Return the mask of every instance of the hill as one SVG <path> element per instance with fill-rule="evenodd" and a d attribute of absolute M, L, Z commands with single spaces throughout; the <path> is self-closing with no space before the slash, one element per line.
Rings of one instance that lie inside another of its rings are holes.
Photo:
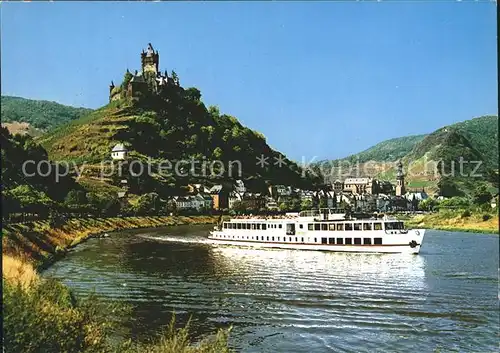
<path fill-rule="evenodd" d="M 60 104 L 59 103 L 42 100 L 34 100 L 10 96 L 1 96 L 1 114 L 3 123 L 27 123 L 30 127 L 44 131 L 49 130 L 57 126 L 79 118 L 87 114 L 93 110 L 85 108 L 77 108 Z"/>
<path fill-rule="evenodd" d="M 282 154 L 269 147 L 263 135 L 240 124 L 235 117 L 220 113 L 216 107 L 206 108 L 201 99 L 201 92 L 195 88 L 185 88 L 175 85 L 170 85 L 159 95 L 149 95 L 140 100 L 125 98 L 116 99 L 107 105 L 67 124 L 59 127 L 43 136 L 39 141 L 48 152 L 50 159 L 93 164 L 96 171 L 101 161 L 110 160 L 110 153 L 113 146 L 118 143 L 123 143 L 130 152 L 130 159 L 146 161 L 154 161 L 156 166 L 163 162 L 174 164 L 183 162 L 182 174 L 162 176 L 158 169 L 153 170 L 152 176 L 145 176 L 147 186 L 137 192 L 149 192 L 194 182 L 243 179 L 256 186 L 260 190 L 264 190 L 266 181 L 275 184 L 284 184 L 307 188 L 320 181 L 310 176 L 303 177 L 301 168 Z M 261 157 L 265 161 L 264 165 L 257 163 Z M 190 169 L 189 161 L 194 161 L 195 166 Z M 278 165 L 277 160 L 282 160 L 282 166 Z"/>
<path fill-rule="evenodd" d="M 348 176 L 368 176 L 391 181 L 395 181 L 395 161 L 401 158 L 407 172 L 407 186 L 411 189 L 419 189 L 423 187 L 430 192 L 437 192 L 443 194 L 469 194 L 479 185 L 485 184 L 490 187 L 499 182 L 494 170 L 498 168 L 498 116 L 484 116 L 443 127 L 430 134 L 404 137 L 384 141 L 366 150 L 342 159 L 323 162 L 322 167 L 328 180 L 332 181 L 338 178 L 342 179 Z"/>
<path fill-rule="evenodd" d="M 410 152 L 419 142 L 423 140 L 426 135 L 411 135 L 413 136 L 398 137 L 381 142 L 365 150 L 356 154 L 344 158 L 341 160 L 348 160 L 354 162 L 358 161 L 362 163 L 370 161 L 391 162 L 396 161 Z"/>

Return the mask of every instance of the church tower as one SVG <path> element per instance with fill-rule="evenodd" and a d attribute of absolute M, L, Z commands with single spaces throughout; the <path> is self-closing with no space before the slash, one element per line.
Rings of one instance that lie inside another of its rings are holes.
<path fill-rule="evenodd" d="M 403 166 L 401 160 L 399 160 L 398 163 L 397 167 L 396 182 L 396 196 L 402 196 L 406 193 L 405 188 L 404 175 L 403 170 Z"/>
<path fill-rule="evenodd" d="M 143 76 L 146 72 L 151 72 L 153 73 L 155 78 L 158 74 L 159 62 L 159 52 L 154 50 L 151 43 L 149 43 L 146 52 L 142 51 L 141 54 L 141 60 Z"/>

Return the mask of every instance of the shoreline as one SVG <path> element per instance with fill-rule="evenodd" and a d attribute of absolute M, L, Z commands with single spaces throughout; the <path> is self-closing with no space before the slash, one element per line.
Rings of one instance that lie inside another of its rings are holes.
<path fill-rule="evenodd" d="M 404 217 L 400 217 L 399 219 L 404 220 L 407 226 L 413 228 L 422 228 L 439 230 L 444 231 L 485 234 L 499 235 L 499 218 L 497 214 L 486 220 L 481 219 L 482 214 L 475 214 L 467 217 L 463 217 L 459 214 L 445 214 L 435 213 L 433 214 L 419 215 Z"/>
<path fill-rule="evenodd" d="M 48 220 L 42 221 L 36 221 L 24 224 L 15 224 L 7 225 L 3 228 L 2 239 L 2 254 L 20 259 L 31 264 L 38 272 L 46 269 L 56 261 L 64 257 L 69 250 L 91 238 L 96 237 L 104 233 L 126 230 L 182 225 L 190 225 L 215 224 L 219 216 L 144 216 L 140 217 L 89 218 L 85 219 L 69 219 L 59 226 L 51 228 Z"/>

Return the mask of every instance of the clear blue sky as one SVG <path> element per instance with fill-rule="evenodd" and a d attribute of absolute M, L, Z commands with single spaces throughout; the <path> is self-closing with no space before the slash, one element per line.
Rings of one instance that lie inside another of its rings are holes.
<path fill-rule="evenodd" d="M 160 69 L 176 70 L 183 86 L 200 88 L 205 105 L 218 105 L 222 112 L 236 116 L 244 125 L 264 133 L 270 145 L 298 161 L 304 158 L 335 158 L 358 152 L 388 138 L 430 132 L 442 126 L 486 114 L 497 114 L 496 3 L 489 1 L 465 1 L 459 2 L 355 2 L 349 3 L 317 2 L 143 3 L 90 3 L 1 3 L 2 57 L 2 94 L 57 101 L 64 104 L 96 108 L 107 103 L 109 81 L 120 82 L 126 69 L 140 69 L 139 52 L 150 42 L 160 51 Z"/>

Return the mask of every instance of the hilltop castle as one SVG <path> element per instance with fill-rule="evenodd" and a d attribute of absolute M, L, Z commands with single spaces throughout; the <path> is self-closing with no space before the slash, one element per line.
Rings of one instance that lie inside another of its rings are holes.
<path fill-rule="evenodd" d="M 109 88 L 110 92 L 109 98 L 110 102 L 122 98 L 140 98 L 149 95 L 159 95 L 168 85 L 179 86 L 179 81 L 177 76 L 173 70 L 170 76 L 169 76 L 166 69 L 163 75 L 159 70 L 159 55 L 158 51 L 155 51 L 151 43 L 149 43 L 146 51 L 142 50 L 141 55 L 141 61 L 142 69 L 139 73 L 136 69 L 132 75 L 127 68 L 124 81 L 121 86 L 115 86 L 112 80 Z"/>

